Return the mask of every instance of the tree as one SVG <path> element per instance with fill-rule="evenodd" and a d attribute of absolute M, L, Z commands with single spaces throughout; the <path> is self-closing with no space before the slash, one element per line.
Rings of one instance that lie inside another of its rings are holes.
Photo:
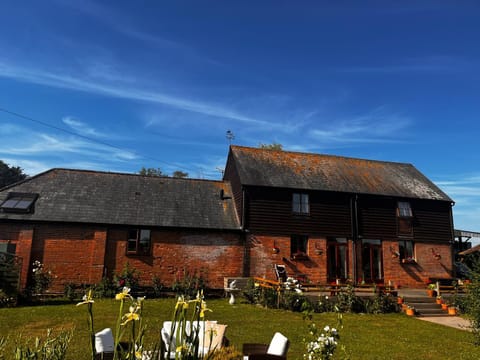
<path fill-rule="evenodd" d="M 178 171 L 174 171 L 172 175 L 175 178 L 186 178 L 188 177 L 188 173 L 186 172 L 182 172 L 184 171 L 176 170 Z"/>
<path fill-rule="evenodd" d="M 156 177 L 168 176 L 168 174 L 161 172 L 163 171 L 159 168 L 148 168 L 142 167 L 138 174 L 145 176 Z M 188 173 L 178 170 L 173 172 L 172 177 L 177 178 L 184 178 L 188 177 Z"/>
<path fill-rule="evenodd" d="M 274 142 L 271 144 L 265 144 L 261 143 L 259 144 L 259 148 L 269 150 L 275 150 L 282 151 L 283 149 L 283 145 L 279 143 Z"/>
<path fill-rule="evenodd" d="M 15 182 L 20 181 L 26 178 L 27 176 L 20 167 L 11 167 L 7 164 L 0 160 L 0 188 L 2 188 Z"/>
<path fill-rule="evenodd" d="M 142 167 L 140 171 L 138 172 L 140 175 L 147 176 L 155 177 L 155 176 L 159 177 L 161 176 L 165 176 L 167 175 L 163 173 L 160 168 L 148 168 Z"/>

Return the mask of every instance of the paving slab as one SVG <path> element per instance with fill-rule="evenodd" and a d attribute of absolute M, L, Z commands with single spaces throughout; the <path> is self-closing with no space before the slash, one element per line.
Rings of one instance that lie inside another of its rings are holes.
<path fill-rule="evenodd" d="M 451 316 L 444 316 L 424 317 L 420 316 L 416 317 L 417 319 L 434 323 L 440 324 L 446 326 L 453 327 L 459 329 L 468 331 L 472 331 L 470 323 L 470 321 L 461 317 L 457 316 L 453 316 L 449 315 Z"/>

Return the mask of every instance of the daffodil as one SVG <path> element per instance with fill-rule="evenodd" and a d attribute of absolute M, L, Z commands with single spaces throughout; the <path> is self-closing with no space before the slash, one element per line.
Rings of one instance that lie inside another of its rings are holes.
<path fill-rule="evenodd" d="M 88 294 L 85 294 L 82 299 L 83 301 L 79 303 L 76 304 L 76 306 L 87 304 L 91 304 L 94 303 L 92 292 L 91 288 L 88 292 Z"/>
<path fill-rule="evenodd" d="M 126 287 L 123 287 L 122 292 L 116 294 L 115 299 L 118 300 L 123 300 L 128 297 L 128 298 L 132 298 L 132 296 L 128 293 L 130 292 L 130 288 Z"/>
<path fill-rule="evenodd" d="M 138 321 L 140 318 L 139 314 L 137 312 L 139 308 L 138 306 L 130 306 L 129 308 L 129 312 L 123 315 L 122 319 L 124 319 L 124 321 L 121 325 L 123 326 L 127 324 L 128 322 L 133 321 Z"/>
<path fill-rule="evenodd" d="M 209 311 L 211 312 L 212 310 L 208 308 L 207 307 L 206 303 L 203 299 L 200 304 L 200 318 L 204 318 L 205 316 L 205 311 Z"/>

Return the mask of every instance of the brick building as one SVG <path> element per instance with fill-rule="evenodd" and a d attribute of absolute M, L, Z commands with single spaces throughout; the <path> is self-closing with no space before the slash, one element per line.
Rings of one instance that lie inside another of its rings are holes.
<path fill-rule="evenodd" d="M 54 287 L 60 291 L 65 283 L 97 283 L 104 277 L 119 273 L 127 262 L 139 270 L 144 284 L 149 284 L 154 276 L 158 277 L 169 286 L 183 270 L 202 271 L 210 287 L 222 288 L 224 277 L 255 276 L 274 278 L 274 264 L 285 265 L 288 273 L 315 283 L 350 280 L 354 282 L 379 283 L 391 282 L 401 286 L 422 287 L 429 278 L 448 278 L 452 276 L 452 245 L 453 239 L 452 200 L 410 164 L 232 146 L 229 153 L 223 181 L 213 181 L 61 169 L 53 169 L 0 190 L 0 243 L 6 244 L 23 261 L 22 286 L 27 284 L 32 262 L 38 259 L 56 275 Z"/>

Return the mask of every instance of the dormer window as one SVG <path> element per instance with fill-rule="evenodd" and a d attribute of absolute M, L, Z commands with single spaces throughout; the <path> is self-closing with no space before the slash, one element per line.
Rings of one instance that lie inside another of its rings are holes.
<path fill-rule="evenodd" d="M 298 214 L 309 214 L 309 195 L 305 193 L 293 193 L 292 204 L 292 209 L 293 213 Z"/>
<path fill-rule="evenodd" d="M 397 212 L 397 216 L 400 218 L 410 218 L 414 215 L 412 215 L 412 210 L 409 202 L 399 201 L 398 203 Z"/>
<path fill-rule="evenodd" d="M 7 198 L 0 206 L 0 210 L 1 208 L 4 212 L 23 213 L 33 213 L 34 204 L 37 198 L 38 198 L 38 194 L 30 193 L 17 193 L 11 192 L 13 193 L 9 193 Z"/>

